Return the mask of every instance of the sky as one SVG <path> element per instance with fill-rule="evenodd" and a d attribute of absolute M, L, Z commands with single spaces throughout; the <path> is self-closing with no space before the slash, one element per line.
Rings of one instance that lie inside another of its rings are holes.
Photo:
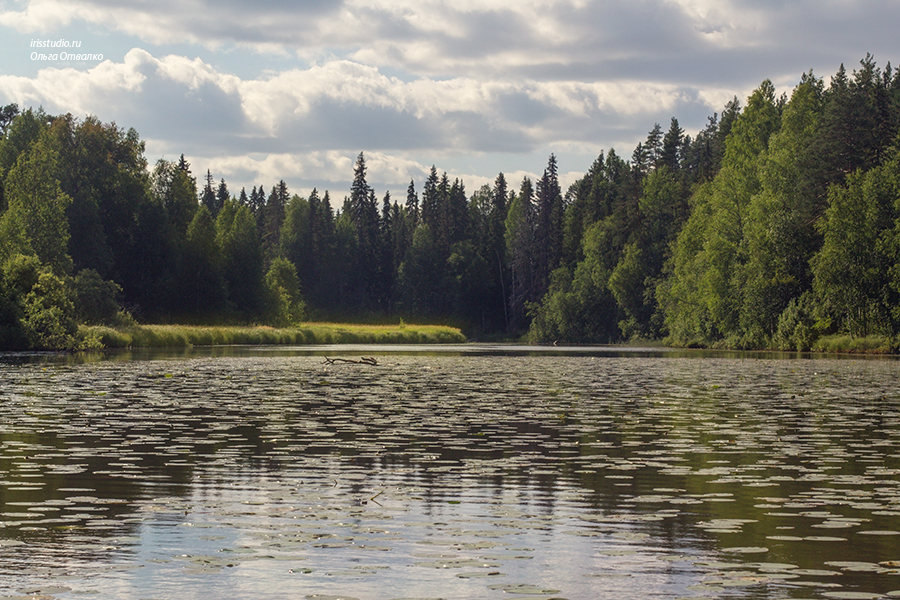
<path fill-rule="evenodd" d="M 368 182 L 380 199 L 387 192 L 402 202 L 411 179 L 419 192 L 432 165 L 463 182 L 469 195 L 503 172 L 513 188 L 526 176 L 539 178 L 551 153 L 556 154 L 563 189 L 585 173 L 600 153 L 613 149 L 626 160 L 657 122 L 666 130 L 673 117 L 693 136 L 734 97 L 743 102 L 766 78 L 787 95 L 808 70 L 828 83 L 842 63 L 850 73 L 869 52 L 879 66 L 896 65 L 900 0 L 292 0 L 79 0 L 0 0 L 0 103 L 42 108 L 50 114 L 90 115 L 139 132 L 150 167 L 159 159 L 176 160 L 184 153 L 200 183 L 208 170 L 216 181 L 224 179 L 232 193 L 261 184 L 267 191 L 282 178 L 294 194 L 328 190 L 338 205 L 349 192 L 356 156 L 365 152 Z"/>

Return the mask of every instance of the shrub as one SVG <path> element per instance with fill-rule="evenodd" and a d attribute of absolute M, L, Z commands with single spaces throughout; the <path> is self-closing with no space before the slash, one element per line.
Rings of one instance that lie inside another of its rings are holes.
<path fill-rule="evenodd" d="M 60 350 L 74 349 L 76 345 L 77 324 L 75 318 L 75 308 L 62 279 L 58 277 L 48 270 L 42 270 L 37 281 L 25 298 L 22 324 L 30 347 L 37 349 Z"/>
<path fill-rule="evenodd" d="M 793 298 L 779 317 L 775 335 L 773 339 L 773 344 L 777 349 L 790 350 L 795 350 L 799 352 L 809 351 L 819 336 L 819 331 L 816 326 L 816 322 L 813 315 L 814 305 L 812 296 L 808 293 L 804 293 L 803 295 Z"/>
<path fill-rule="evenodd" d="M 268 299 L 268 305 L 269 323 L 281 327 L 291 326 L 300 322 L 305 318 L 306 306 L 300 292 L 299 280 L 293 263 L 283 258 L 275 258 L 266 275 L 265 280 Z"/>
<path fill-rule="evenodd" d="M 118 298 L 122 291 L 121 287 L 113 281 L 104 280 L 95 269 L 86 269 L 79 272 L 72 282 L 76 315 L 79 322 L 90 324 L 113 324 L 118 321 L 121 310 L 118 302 Z"/>

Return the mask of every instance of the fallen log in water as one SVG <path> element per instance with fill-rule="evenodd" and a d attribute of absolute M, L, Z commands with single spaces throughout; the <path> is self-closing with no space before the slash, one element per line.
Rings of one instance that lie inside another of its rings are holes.
<path fill-rule="evenodd" d="M 329 358 L 328 356 L 324 356 L 325 360 L 327 364 L 343 363 L 356 364 L 365 364 L 373 366 L 377 366 L 377 360 L 373 357 L 362 357 L 358 360 L 342 358 Z"/>

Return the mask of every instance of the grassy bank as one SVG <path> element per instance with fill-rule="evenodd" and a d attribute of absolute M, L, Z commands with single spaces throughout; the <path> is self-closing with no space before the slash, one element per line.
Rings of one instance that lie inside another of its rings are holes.
<path fill-rule="evenodd" d="M 811 350 L 815 352 L 873 354 L 897 354 L 899 339 L 886 336 L 873 335 L 862 337 L 854 337 L 844 334 L 821 336 L 812 345 Z"/>
<path fill-rule="evenodd" d="M 798 351 L 826 354 L 852 354 L 893 355 L 900 354 L 900 336 L 896 337 L 880 335 L 871 335 L 862 337 L 845 334 L 830 334 L 817 337 L 810 341 L 801 349 L 774 345 L 762 348 L 748 348 L 731 346 L 723 342 L 712 344 L 706 344 L 701 341 L 687 345 L 675 345 L 667 344 L 668 340 L 663 341 L 663 346 L 713 350 L 793 352 Z"/>
<path fill-rule="evenodd" d="M 355 343 L 368 344 L 419 344 L 460 343 L 467 340 L 459 329 L 446 326 L 401 324 L 397 325 L 368 325 L 321 323 L 306 323 L 301 326 L 286 328 L 276 328 L 261 326 L 194 326 L 172 325 L 143 325 L 119 329 L 102 326 L 81 326 L 79 334 L 87 347 L 121 348 L 138 347 L 176 347 L 222 345 L 298 345 Z"/>

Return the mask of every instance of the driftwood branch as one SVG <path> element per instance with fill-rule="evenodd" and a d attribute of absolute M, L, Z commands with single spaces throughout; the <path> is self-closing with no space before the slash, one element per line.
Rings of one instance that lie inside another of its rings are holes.
<path fill-rule="evenodd" d="M 328 356 L 324 356 L 325 360 L 327 364 L 345 363 L 354 364 L 365 364 L 373 366 L 377 366 L 377 360 L 373 357 L 362 357 L 358 360 L 342 358 L 329 358 Z"/>

